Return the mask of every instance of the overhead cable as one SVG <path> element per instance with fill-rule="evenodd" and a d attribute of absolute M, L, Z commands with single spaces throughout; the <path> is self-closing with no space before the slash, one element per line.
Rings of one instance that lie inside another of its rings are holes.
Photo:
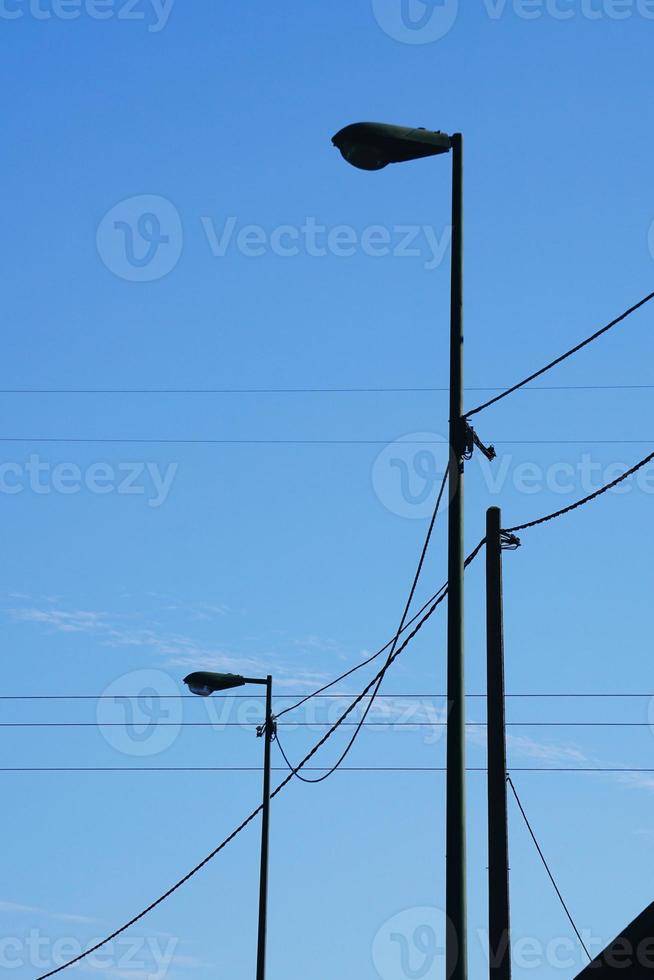
<path fill-rule="evenodd" d="M 513 533 L 526 530 L 549 522 L 591 502 L 623 482 L 654 459 L 654 452 L 652 452 L 620 476 L 596 491 L 568 506 L 560 509 L 547 515 L 529 522 L 507 529 L 505 533 Z"/>
<path fill-rule="evenodd" d="M 508 776 L 507 781 L 511 789 L 530 835 L 552 884 L 567 917 L 577 937 L 589 960 L 593 960 L 584 941 L 565 902 L 538 841 L 521 802 L 512 779 Z"/>
<path fill-rule="evenodd" d="M 151 911 L 158 906 L 199 871 L 221 851 L 253 821 L 263 807 L 259 805 L 225 840 L 187 874 L 142 911 L 109 935 L 84 952 L 53 970 L 39 977 L 38 980 L 44 980 L 76 964 L 114 939 L 142 919 Z M 368 693 L 386 673 L 389 668 L 433 614 L 437 606 L 433 605 L 423 616 L 411 632 L 359 695 L 351 703 L 340 717 L 272 793 L 271 798 L 275 797 L 291 782 L 298 770 L 303 769 L 325 743 L 364 699 Z M 470 557 L 470 561 L 478 554 L 484 543 L 483 539 Z"/>
<path fill-rule="evenodd" d="M 646 296 L 619 316 L 577 345 L 544 366 L 518 383 L 506 389 L 497 395 L 473 409 L 465 413 L 465 418 L 470 418 L 500 401 L 544 374 L 587 346 L 625 320 L 632 314 L 654 299 L 654 291 Z"/>

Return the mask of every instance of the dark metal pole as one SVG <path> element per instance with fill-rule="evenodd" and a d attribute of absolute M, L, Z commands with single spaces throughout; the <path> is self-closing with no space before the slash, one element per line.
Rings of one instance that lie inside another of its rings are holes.
<path fill-rule="evenodd" d="M 273 737 L 274 725 L 272 710 L 272 678 L 269 674 L 266 679 L 266 714 L 264 732 L 264 770 L 260 880 L 258 939 L 256 980 L 265 980 L 267 913 L 268 870 L 269 836 L 270 794 L 271 766 L 271 745 Z"/>
<path fill-rule="evenodd" d="M 511 970 L 507 793 L 503 617 L 501 515 L 500 508 L 494 507 L 487 511 L 486 534 L 486 555 L 487 669 L 488 779 L 489 901 L 489 938 L 490 980 L 510 980 Z"/>
<path fill-rule="evenodd" d="M 465 775 L 465 718 L 463 600 L 464 554 L 463 547 L 463 514 L 465 421 L 462 417 L 463 409 L 463 137 L 456 133 L 451 139 L 453 159 L 452 214 L 450 393 L 450 487 L 448 569 L 448 639 L 447 668 L 448 712 L 447 735 L 447 815 L 446 910 L 449 922 L 446 944 L 446 980 L 467 980 L 466 838 Z"/>

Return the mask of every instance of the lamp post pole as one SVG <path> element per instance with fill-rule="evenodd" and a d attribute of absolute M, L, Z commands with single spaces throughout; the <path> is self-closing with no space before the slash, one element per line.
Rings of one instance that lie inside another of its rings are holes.
<path fill-rule="evenodd" d="M 450 407 L 449 430 L 450 458 L 450 503 L 448 516 L 448 594 L 447 661 L 447 693 L 448 707 L 447 730 L 446 821 L 446 911 L 451 928 L 448 932 L 449 940 L 446 944 L 446 980 L 467 980 L 466 823 L 464 641 L 464 512 L 463 508 L 465 424 L 463 402 L 463 138 L 461 134 L 451 136 L 453 170 L 452 183 L 451 329 L 450 334 Z"/>
<path fill-rule="evenodd" d="M 448 924 L 446 943 L 446 980 L 467 980 L 466 839 L 465 768 L 464 610 L 463 606 L 464 576 L 463 524 L 464 459 L 467 441 L 467 425 L 463 412 L 463 140 L 462 134 L 448 135 L 439 131 L 369 122 L 351 124 L 333 136 L 333 142 L 349 164 L 364 170 L 379 170 L 388 165 L 448 153 L 452 153 L 453 165 L 452 188 L 452 250 L 451 273 L 449 463 L 450 495 L 448 542 L 448 603 L 447 680 L 448 714 L 447 724 L 446 905 Z"/>
<path fill-rule="evenodd" d="M 183 679 L 193 694 L 203 697 L 208 697 L 217 692 L 229 690 L 249 684 L 266 686 L 265 722 L 257 728 L 257 735 L 264 738 L 264 753 L 262 819 L 258 930 L 256 980 L 265 980 L 266 958 L 268 871 L 271 786 L 271 745 L 275 735 L 276 727 L 272 710 L 272 675 L 265 678 L 252 678 L 234 674 L 217 673 L 208 671 L 195 671 Z"/>
<path fill-rule="evenodd" d="M 265 682 L 266 688 L 265 723 L 258 731 L 264 738 L 264 770 L 262 816 L 262 827 L 260 877 L 259 912 L 257 962 L 256 980 L 265 980 L 267 918 L 268 868 L 269 840 L 270 792 L 271 766 L 271 745 L 274 733 L 274 724 L 272 712 L 272 677 L 268 675 Z"/>

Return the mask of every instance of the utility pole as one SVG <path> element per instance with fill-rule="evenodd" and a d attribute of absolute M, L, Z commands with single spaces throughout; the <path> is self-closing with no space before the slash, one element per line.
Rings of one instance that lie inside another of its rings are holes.
<path fill-rule="evenodd" d="M 511 966 L 507 792 L 503 615 L 501 510 L 494 506 L 487 511 L 486 524 L 486 589 L 487 641 L 487 734 L 488 756 L 489 934 L 489 975 L 492 980 L 511 980 Z"/>
<path fill-rule="evenodd" d="M 271 776 L 271 744 L 274 738 L 275 726 L 272 709 L 272 678 L 269 674 L 265 679 L 266 689 L 265 722 L 256 733 L 264 738 L 264 773 L 262 815 L 262 828 L 260 862 L 260 886 L 256 980 L 265 980 L 266 968 L 267 920 L 268 886 L 269 828 L 270 824 Z"/>
<path fill-rule="evenodd" d="M 446 911 L 453 935 L 446 943 L 446 980 L 467 980 L 466 821 L 465 752 L 464 624 L 464 562 L 463 535 L 464 453 L 466 434 L 463 401 L 463 136 L 455 133 L 451 138 L 453 161 L 452 196 L 451 328 L 450 333 L 450 410 L 449 433 L 450 459 L 450 503 L 448 515 L 448 592 L 447 681 L 448 716 L 447 722 L 446 869 Z"/>

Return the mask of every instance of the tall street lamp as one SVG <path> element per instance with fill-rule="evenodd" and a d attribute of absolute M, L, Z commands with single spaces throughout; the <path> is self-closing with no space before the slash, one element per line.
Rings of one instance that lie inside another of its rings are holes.
<path fill-rule="evenodd" d="M 216 692 L 228 690 L 249 684 L 264 685 L 266 689 L 265 723 L 256 730 L 258 735 L 264 737 L 264 760 L 261 852 L 257 959 L 256 980 L 265 980 L 268 872 L 270 797 L 271 765 L 271 744 L 274 738 L 275 724 L 272 712 L 272 678 L 269 674 L 266 678 L 250 678 L 228 673 L 219 673 L 199 671 L 190 674 L 183 679 L 192 693 L 205 698 Z"/>
<path fill-rule="evenodd" d="M 468 428 L 463 412 L 463 140 L 462 134 L 448 135 L 438 131 L 368 122 L 349 125 L 336 134 L 332 141 L 348 163 L 362 170 L 379 170 L 391 163 L 400 163 L 451 152 L 453 165 L 452 192 L 452 225 L 449 442 L 450 446 L 450 505 L 448 517 L 448 591 L 447 694 L 448 698 L 447 749 L 446 912 L 451 925 L 446 938 L 446 975 L 449 980 L 467 980 L 466 859 L 464 646 L 463 623 L 463 579 L 464 573 L 463 524 L 464 457 L 467 446 Z"/>

